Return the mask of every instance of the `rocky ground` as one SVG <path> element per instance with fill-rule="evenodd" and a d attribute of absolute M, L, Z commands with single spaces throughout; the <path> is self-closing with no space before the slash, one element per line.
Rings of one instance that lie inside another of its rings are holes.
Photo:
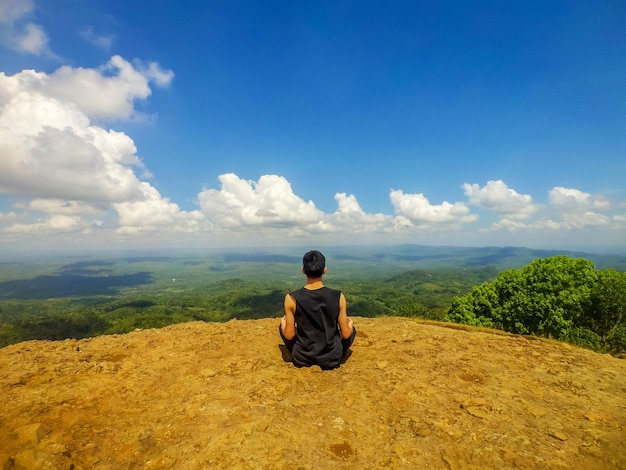
<path fill-rule="evenodd" d="M 158 330 L 137 331 L 132 334 L 55 342 L 27 342 L 0 349 L 0 463 L 3 469 L 200 469 L 211 468 L 274 469 L 391 468 L 474 469 L 625 469 L 626 461 L 626 361 L 559 343 L 396 318 L 373 319 L 355 318 L 358 333 L 351 358 L 338 370 L 298 369 L 283 360 L 276 331 L 278 319 L 216 323 L 186 323 Z"/>

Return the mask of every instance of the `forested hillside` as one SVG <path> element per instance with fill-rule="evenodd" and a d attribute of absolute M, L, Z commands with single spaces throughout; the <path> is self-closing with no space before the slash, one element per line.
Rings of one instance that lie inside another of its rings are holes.
<path fill-rule="evenodd" d="M 281 316 L 284 296 L 304 280 L 289 282 L 236 278 L 203 283 L 193 286 L 182 287 L 182 282 L 170 280 L 170 286 L 161 290 L 142 282 L 151 275 L 145 273 L 135 279 L 142 279 L 140 284 L 122 289 L 114 295 L 92 294 L 91 289 L 106 289 L 110 278 L 95 274 L 85 282 L 88 295 L 70 296 L 64 289 L 76 288 L 72 278 L 55 278 L 51 276 L 38 280 L 45 292 L 45 298 L 13 298 L 0 301 L 0 346 L 31 339 L 53 339 L 80 338 L 104 334 L 125 333 L 140 328 L 151 328 L 189 321 L 226 321 L 232 319 L 255 319 Z M 350 315 L 368 317 L 391 316 L 420 317 L 430 319 L 441 319 L 454 296 L 468 291 L 474 285 L 493 278 L 497 274 L 493 268 L 480 268 L 472 270 L 456 270 L 447 268 L 438 270 L 415 270 L 388 277 L 360 279 L 337 279 L 334 283 L 329 279 L 329 283 L 345 292 Z M 58 296 L 52 296 L 58 287 Z"/>
<path fill-rule="evenodd" d="M 0 277 L 0 347 L 25 340 L 79 338 L 118 333 L 191 321 L 226 321 L 230 319 L 254 319 L 281 316 L 284 294 L 302 285 L 299 251 L 271 254 L 244 251 L 229 253 L 159 256 L 150 255 L 84 259 L 52 258 L 3 262 Z M 365 317 L 397 316 L 461 322 L 498 328 L 520 333 L 549 336 L 600 350 L 623 350 L 623 306 L 623 286 L 623 273 L 614 269 L 597 269 L 591 261 L 585 259 L 581 273 L 571 271 L 581 263 L 557 262 L 555 274 L 538 286 L 528 279 L 537 260 L 562 258 L 535 257 L 553 253 L 519 248 L 433 248 L 405 245 L 378 251 L 361 248 L 328 250 L 329 272 L 326 277 L 327 284 L 345 291 L 350 315 Z M 531 290 L 535 288 L 550 290 L 564 305 L 542 301 Z M 596 261 L 606 267 L 622 266 L 624 260 L 618 256 L 599 256 Z M 505 298 L 504 291 L 516 292 L 518 284 L 528 286 L 517 297 Z M 497 285 L 501 305 L 490 297 Z M 549 285 L 560 276 L 560 268 L 568 280 Z M 487 304 L 481 299 L 486 296 L 490 299 Z"/>

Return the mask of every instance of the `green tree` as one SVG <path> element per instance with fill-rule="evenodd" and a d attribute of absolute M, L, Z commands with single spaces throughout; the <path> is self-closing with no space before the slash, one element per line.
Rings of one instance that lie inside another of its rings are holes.
<path fill-rule="evenodd" d="M 467 295 L 453 299 L 451 306 L 445 318 L 449 321 L 501 328 L 507 331 L 524 334 L 534 334 L 561 339 L 566 339 L 571 336 L 572 330 L 582 325 L 582 319 L 592 298 L 592 291 L 598 279 L 598 272 L 589 260 L 564 256 L 556 256 L 537 260 L 520 269 L 512 269 L 500 273 L 494 281 L 474 288 Z M 576 336 L 585 338 L 584 332 L 578 332 Z"/>
<path fill-rule="evenodd" d="M 444 316 L 444 320 L 459 323 L 464 323 L 475 326 L 496 327 L 501 327 L 497 313 L 497 309 L 499 300 L 496 292 L 494 283 L 487 282 L 476 286 L 466 295 L 453 298 L 448 313 Z"/>
<path fill-rule="evenodd" d="M 494 282 L 499 302 L 493 316 L 501 320 L 504 329 L 511 332 L 537 334 L 561 339 L 581 316 L 585 305 L 589 302 L 592 288 L 597 278 L 597 273 L 592 262 L 582 258 L 573 258 L 566 256 L 557 256 L 549 258 L 538 259 L 523 268 L 509 270 L 500 274 Z"/>
<path fill-rule="evenodd" d="M 623 350 L 626 343 L 626 274 L 610 269 L 599 272 L 598 279 L 591 291 L 591 297 L 582 320 L 582 324 L 599 335 L 603 344 L 610 348 Z"/>

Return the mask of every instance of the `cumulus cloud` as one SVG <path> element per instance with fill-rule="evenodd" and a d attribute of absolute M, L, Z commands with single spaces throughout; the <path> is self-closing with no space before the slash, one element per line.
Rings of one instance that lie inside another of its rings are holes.
<path fill-rule="evenodd" d="M 143 181 L 140 186 L 144 197 L 140 200 L 115 203 L 113 205 L 119 216 L 119 224 L 118 233 L 129 234 L 136 234 L 146 232 L 182 232 L 189 233 L 199 231 L 204 216 L 198 211 L 185 212 L 180 210 L 179 206 L 168 199 L 162 197 L 156 189 Z"/>
<path fill-rule="evenodd" d="M 438 205 L 430 203 L 428 199 L 422 194 L 406 194 L 401 190 L 392 190 L 390 193 L 390 199 L 397 215 L 403 217 L 416 225 L 447 224 L 452 223 L 456 224 L 472 222 L 477 220 L 477 216 L 470 213 L 469 209 L 463 202 L 456 202 L 452 204 L 446 201 Z"/>
<path fill-rule="evenodd" d="M 158 64 L 137 62 L 136 66 L 116 55 L 112 57 L 108 63 L 97 69 L 75 68 L 64 65 L 50 75 L 29 70 L 28 69 L 9 77 L 0 72 L 0 104 L 16 97 L 20 94 L 39 95 L 58 100 L 64 103 L 73 104 L 89 118 L 101 120 L 120 120 L 141 119 L 145 116 L 134 109 L 135 101 L 145 99 L 151 95 L 150 83 L 152 82 L 159 86 L 168 86 L 174 75 L 172 71 L 162 70 Z"/>
<path fill-rule="evenodd" d="M 130 234 L 162 230 L 168 233 L 198 231 L 203 217 L 200 211 L 186 212 L 162 196 L 149 183 L 140 180 L 135 172 L 148 173 L 138 156 L 134 141 L 124 133 L 105 129 L 93 123 L 91 118 L 128 119 L 135 115 L 134 102 L 150 95 L 150 83 L 165 87 L 174 75 L 155 64 L 138 63 L 134 65 L 115 55 L 104 67 L 97 69 L 62 67 L 50 75 L 29 70 L 10 76 L 0 73 L 0 193 L 26 198 L 13 206 L 24 212 L 18 216 L 14 213 L 5 214 L 0 219 L 6 233 L 21 234 L 63 233 L 86 234 L 96 229 L 116 229 L 119 233 Z M 117 213 L 118 222 L 115 227 L 103 227 L 105 223 L 100 218 L 111 220 L 111 213 Z"/>
<path fill-rule="evenodd" d="M 510 188 L 501 180 L 489 180 L 485 186 L 481 188 L 479 184 L 471 184 L 465 183 L 463 186 L 465 194 L 468 198 L 468 203 L 480 207 L 490 210 L 500 215 L 509 220 L 527 219 L 539 208 L 533 203 L 531 195 L 523 195 Z"/>
<path fill-rule="evenodd" d="M 214 234 L 227 233 L 232 236 L 247 234 L 248 236 L 270 238 L 274 236 L 295 239 L 310 236 L 374 236 L 396 231 L 401 226 L 394 223 L 395 218 L 390 215 L 366 213 L 361 207 L 355 196 L 344 193 L 336 193 L 337 210 L 329 214 L 318 209 L 312 201 L 306 201 L 294 193 L 290 183 L 284 177 L 276 175 L 263 175 L 256 181 L 242 179 L 233 174 L 224 174 L 219 176 L 221 189 L 204 188 L 198 195 L 198 203 Z"/>
<path fill-rule="evenodd" d="M 555 187 L 549 191 L 549 202 L 552 208 L 560 219 L 560 224 L 566 228 L 582 228 L 588 226 L 608 225 L 611 222 L 609 217 L 599 212 L 607 209 L 611 206 L 604 197 L 596 196 L 573 188 Z"/>
<path fill-rule="evenodd" d="M 337 209 L 334 213 L 326 213 L 318 209 L 312 201 L 306 201 L 294 193 L 290 183 L 283 176 L 273 175 L 262 175 L 258 181 L 244 180 L 233 174 L 219 175 L 220 189 L 205 188 L 198 195 L 198 204 L 211 226 L 212 232 L 217 234 L 227 232 L 232 235 L 243 234 L 268 238 L 275 236 L 289 237 L 294 238 L 310 236 L 352 236 L 357 235 L 372 236 L 397 231 L 393 216 L 381 214 L 370 214 L 363 211 L 355 196 L 344 193 L 336 193 Z"/>
<path fill-rule="evenodd" d="M 204 188 L 197 196 L 198 210 L 184 211 L 146 182 L 138 182 L 139 198 L 109 202 L 98 202 L 52 198 L 36 198 L 13 206 L 26 212 L 19 214 L 13 212 L 0 215 L 0 224 L 5 226 L 4 233 L 18 236 L 48 234 L 53 235 L 72 234 L 94 236 L 100 235 L 101 239 L 136 240 L 149 233 L 150 240 L 167 239 L 186 234 L 227 242 L 244 241 L 255 243 L 263 239 L 287 243 L 315 236 L 317 240 L 353 241 L 359 236 L 362 241 L 400 239 L 409 236 L 434 243 L 454 239 L 451 235 L 459 229 L 461 224 L 477 220 L 463 203 L 432 205 L 423 194 L 406 194 L 399 190 L 391 191 L 390 198 L 397 212 L 395 216 L 384 214 L 370 214 L 363 210 L 354 194 L 336 193 L 337 209 L 329 214 L 319 210 L 312 201 L 307 201 L 298 196 L 285 178 L 277 175 L 263 175 L 256 181 L 243 179 L 232 173 L 219 175 L 220 189 Z M 509 241 L 566 231 L 605 224 L 604 215 L 592 212 L 594 201 L 603 199 L 575 190 L 555 188 L 550 192 L 554 217 L 542 216 L 534 220 L 503 217 L 489 228 L 482 228 L 481 236 L 492 236 L 499 231 L 506 232 Z M 613 215 L 613 224 L 625 223 L 626 219 L 620 215 Z M 117 214 L 117 221 L 111 224 L 111 213 Z M 573 217 L 581 207 L 590 209 Z M 32 215 L 40 213 L 46 215 L 32 220 Z"/>
<path fill-rule="evenodd" d="M 587 193 L 574 188 L 554 187 L 548 193 L 548 205 L 533 205 L 530 195 L 521 195 L 510 189 L 501 181 L 489 182 L 484 188 L 474 185 L 465 184 L 464 187 L 470 203 L 485 208 L 490 209 L 502 216 L 500 220 L 492 225 L 487 231 L 495 231 L 504 230 L 511 233 L 516 232 L 534 233 L 579 230 L 588 227 L 604 226 L 611 223 L 611 217 L 601 213 L 611 209 L 611 203 L 604 196 Z M 534 214 L 538 216 L 531 219 Z"/>
<path fill-rule="evenodd" d="M 140 198 L 139 181 L 133 171 L 132 166 L 141 167 L 133 141 L 123 133 L 105 130 L 99 127 L 90 125 L 88 118 L 74 105 L 35 93 L 21 93 L 0 108 L 0 192 L 34 197 L 89 201 L 115 201 Z"/>
<path fill-rule="evenodd" d="M 364 212 L 355 196 L 344 193 L 337 193 L 334 197 L 338 205 L 337 211 L 329 216 L 333 225 L 339 229 L 348 229 L 354 233 L 385 233 L 396 230 L 393 216 L 382 214 L 371 214 Z"/>
<path fill-rule="evenodd" d="M 0 193 L 23 195 L 39 198 L 81 201 L 117 202 L 138 200 L 146 197 L 141 182 L 135 174 L 136 169 L 145 170 L 137 155 L 134 141 L 124 133 L 104 129 L 91 123 L 90 116 L 127 119 L 134 114 L 134 101 L 150 95 L 149 81 L 155 80 L 164 85 L 173 76 L 153 64 L 146 67 L 146 72 L 139 71 L 119 56 L 114 56 L 103 69 L 89 69 L 62 67 L 51 75 L 27 70 L 11 76 L 0 73 Z"/>
<path fill-rule="evenodd" d="M 36 55 L 53 55 L 48 46 L 49 41 L 47 35 L 41 26 L 34 23 L 25 21 L 25 19 L 32 14 L 34 8 L 34 4 L 32 0 L 2 0 L 0 3 L 0 40 L 5 47 L 21 52 Z"/>
<path fill-rule="evenodd" d="M 240 179 L 236 174 L 220 174 L 219 179 L 221 186 L 220 190 L 204 188 L 198 195 L 198 202 L 203 212 L 213 223 L 226 227 L 255 226 L 263 225 L 267 226 L 282 227 L 315 224 L 323 218 L 323 213 L 317 209 L 313 201 L 305 201 L 294 193 L 289 182 L 283 177 L 275 175 L 264 175 L 259 178 L 258 182 Z"/>
<path fill-rule="evenodd" d="M 591 194 L 576 189 L 560 187 L 555 187 L 549 191 L 549 198 L 550 204 L 559 208 L 560 210 L 568 212 L 583 211 L 592 209 L 597 210 L 608 209 L 611 205 L 604 197 L 591 195 Z"/>

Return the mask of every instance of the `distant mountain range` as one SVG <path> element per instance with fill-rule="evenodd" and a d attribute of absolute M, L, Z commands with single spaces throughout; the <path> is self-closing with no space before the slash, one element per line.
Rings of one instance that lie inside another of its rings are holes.
<path fill-rule="evenodd" d="M 439 267 L 458 267 L 473 268 L 483 266 L 492 266 L 500 270 L 521 267 L 539 258 L 544 258 L 559 255 L 565 255 L 576 258 L 585 258 L 591 260 L 599 270 L 611 268 L 621 271 L 626 271 L 626 256 L 618 255 L 590 253 L 561 250 L 551 250 L 533 249 L 521 247 L 467 247 L 445 246 L 430 246 L 411 244 L 403 244 L 390 246 L 352 247 L 334 247 L 326 249 L 335 259 L 342 260 L 390 262 L 417 262 L 422 267 L 434 268 Z"/>

